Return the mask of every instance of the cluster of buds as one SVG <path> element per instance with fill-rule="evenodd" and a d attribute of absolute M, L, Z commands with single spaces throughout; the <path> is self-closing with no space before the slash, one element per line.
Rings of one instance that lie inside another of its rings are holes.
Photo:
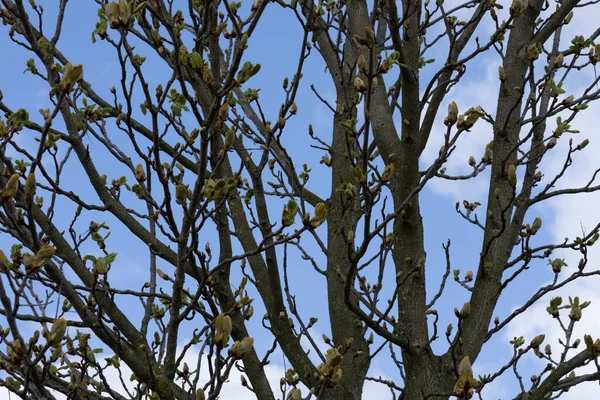
<path fill-rule="evenodd" d="M 243 358 L 246 354 L 252 347 L 254 342 L 254 339 L 250 337 L 244 337 L 241 341 L 237 341 L 230 347 L 229 353 L 234 359 L 239 360 Z"/>
<path fill-rule="evenodd" d="M 11 342 L 7 342 L 7 349 L 6 354 L 7 352 L 8 360 L 13 364 L 19 364 L 21 360 L 25 353 L 22 348 L 20 340 L 17 339 Z"/>
<path fill-rule="evenodd" d="M 479 118 L 485 115 L 483 111 L 480 106 L 476 106 L 478 107 L 473 107 L 467 110 L 464 114 L 458 116 L 457 125 L 458 129 L 468 130 L 472 128 Z"/>
<path fill-rule="evenodd" d="M 288 202 L 284 207 L 282 214 L 282 224 L 284 227 L 291 226 L 294 222 L 295 217 L 299 210 L 298 204 L 297 204 L 293 199 L 288 201 Z"/>
<path fill-rule="evenodd" d="M 539 57 L 542 51 L 542 47 L 540 43 L 535 43 L 529 46 L 528 46 L 526 51 L 528 60 L 532 61 L 536 61 Z"/>
<path fill-rule="evenodd" d="M 321 225 L 325 220 L 327 216 L 327 211 L 326 207 L 324 203 L 318 203 L 315 207 L 315 213 L 314 217 L 310 218 L 310 214 L 307 213 L 305 219 L 305 225 L 309 227 L 310 229 L 314 229 Z"/>
<path fill-rule="evenodd" d="M 561 307 L 560 307 L 562 303 L 562 298 L 560 297 L 555 297 L 550 300 L 550 304 L 546 309 L 549 314 L 554 318 L 557 318 L 559 315 L 559 311 Z"/>
<path fill-rule="evenodd" d="M 565 306 L 565 308 L 570 309 L 569 318 L 573 321 L 579 321 L 582 316 L 582 310 L 588 307 L 592 302 L 588 301 L 581 303 L 579 297 L 574 298 L 569 297 L 570 304 Z"/>
<path fill-rule="evenodd" d="M 393 55 L 384 60 L 381 64 L 379 69 L 382 74 L 385 74 L 389 72 L 397 62 L 397 60 L 392 57 Z M 393 53 L 396 54 L 398 53 Z"/>
<path fill-rule="evenodd" d="M 146 3 L 142 2 L 135 7 L 135 0 L 128 1 L 126 0 L 120 0 L 117 2 L 108 3 L 105 7 L 105 14 L 108 19 L 111 28 L 115 29 L 124 28 L 130 28 L 133 24 L 135 15 L 142 11 L 145 7 Z"/>
<path fill-rule="evenodd" d="M 530 342 L 530 346 L 533 350 L 536 355 L 540 358 L 544 357 L 543 356 L 542 352 L 538 349 L 544 341 L 545 339 L 545 334 L 541 334 L 537 336 Z"/>
<path fill-rule="evenodd" d="M 600 339 L 596 339 L 594 342 L 593 338 L 589 335 L 584 335 L 584 340 L 586 344 L 587 349 L 592 352 L 596 356 L 600 354 Z"/>
<path fill-rule="evenodd" d="M 246 82 L 260 71 L 261 67 L 261 64 L 254 65 L 249 62 L 245 62 L 242 67 L 238 73 L 236 81 L 240 85 Z"/>
<path fill-rule="evenodd" d="M 358 92 L 363 93 L 367 90 L 367 87 L 365 83 L 361 78 L 357 76 L 354 80 L 354 87 Z"/>
<path fill-rule="evenodd" d="M 215 320 L 215 327 L 216 333 L 213 340 L 214 344 L 220 348 L 224 348 L 228 346 L 228 343 L 232 329 L 232 321 L 230 316 L 220 313 Z"/>
<path fill-rule="evenodd" d="M 375 34 L 373 28 L 370 26 L 365 26 L 363 29 L 363 36 L 355 36 L 355 39 L 358 44 L 366 46 L 371 47 L 374 45 L 375 41 Z"/>
<path fill-rule="evenodd" d="M 553 65 L 556 68 L 560 68 L 564 63 L 564 57 L 563 53 L 559 53 L 554 60 Z"/>
<path fill-rule="evenodd" d="M 31 198 L 36 194 L 36 182 L 35 173 L 31 172 L 28 176 L 26 180 L 25 184 L 23 188 L 23 191 L 26 197 Z"/>
<path fill-rule="evenodd" d="M 61 80 L 59 84 L 60 90 L 65 93 L 70 93 L 73 89 L 77 83 L 83 79 L 83 67 L 81 64 L 74 66 L 69 62 L 64 66 L 64 72 Z"/>
<path fill-rule="evenodd" d="M 486 146 L 484 153 L 484 155 L 482 158 L 482 162 L 488 164 L 492 162 L 493 158 L 493 151 L 494 141 L 490 141 Z"/>
<path fill-rule="evenodd" d="M 381 175 L 381 180 L 384 184 L 385 183 L 389 182 L 393 176 L 395 172 L 395 164 L 391 163 L 385 166 L 383 171 Z"/>
<path fill-rule="evenodd" d="M 511 17 L 515 18 L 521 16 L 528 6 L 528 0 L 513 0 L 509 10 Z"/>
<path fill-rule="evenodd" d="M 471 398 L 473 394 L 473 389 L 476 385 L 476 381 L 473 376 L 472 367 L 468 356 L 463 358 L 459 365 L 458 370 L 458 374 L 459 376 L 457 382 L 455 383 L 454 390 L 455 395 L 459 398 Z"/>
<path fill-rule="evenodd" d="M 186 205 L 189 192 L 188 187 L 188 186 L 181 183 L 180 183 L 176 185 L 175 197 L 177 205 Z"/>
<path fill-rule="evenodd" d="M 541 228 L 542 224 L 542 220 L 538 217 L 533 221 L 532 225 L 528 224 L 523 225 L 522 230 L 520 236 L 525 238 L 536 234 Z"/>
<path fill-rule="evenodd" d="M 460 320 L 467 318 L 471 311 L 471 306 L 469 302 L 465 302 L 461 310 L 459 312 L 458 308 L 454 308 L 454 312 L 456 317 Z"/>
<path fill-rule="evenodd" d="M 561 272 L 562 268 L 568 266 L 564 259 L 556 258 L 558 259 L 549 259 L 548 263 L 552 268 L 553 272 L 557 274 Z"/>
<path fill-rule="evenodd" d="M 55 321 L 52 326 L 49 333 L 47 335 L 47 341 L 50 346 L 57 347 L 61 342 L 65 335 L 68 326 L 67 322 L 64 318 L 60 318 Z"/>
<path fill-rule="evenodd" d="M 242 182 L 237 175 L 226 179 L 210 179 L 206 180 L 205 186 L 202 192 L 203 195 L 210 201 L 218 200 L 222 198 L 230 195 L 234 193 L 235 189 L 241 186 Z M 187 191 L 190 198 L 191 198 L 191 192 Z"/>
<path fill-rule="evenodd" d="M 25 266 L 25 270 L 31 273 L 36 272 L 48 262 L 54 256 L 55 250 L 53 246 L 49 245 L 43 245 L 38 251 L 35 256 L 27 253 L 23 255 L 23 262 Z"/>
<path fill-rule="evenodd" d="M 342 376 L 341 364 L 343 360 L 343 357 L 336 348 L 330 348 L 326 354 L 326 361 L 317 368 L 320 374 L 320 379 L 326 381 L 328 387 L 334 387 L 338 383 Z"/>
<path fill-rule="evenodd" d="M 0 190 L 0 197 L 5 200 L 12 198 L 15 196 L 19 187 L 19 181 L 20 175 L 18 174 L 13 174 L 8 180 L 4 189 Z"/>
<path fill-rule="evenodd" d="M 95 276 L 102 275 L 106 275 L 109 271 L 113 262 L 114 262 L 117 256 L 117 253 L 111 253 L 103 257 L 96 257 L 89 255 L 85 256 L 83 260 L 90 260 L 93 262 L 93 266 L 92 271 Z"/>

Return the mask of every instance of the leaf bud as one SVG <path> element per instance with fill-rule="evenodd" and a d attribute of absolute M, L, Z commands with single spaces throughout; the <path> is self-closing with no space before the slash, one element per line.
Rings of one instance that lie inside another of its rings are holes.
<path fill-rule="evenodd" d="M 367 46 L 372 46 L 375 42 L 375 35 L 372 27 L 370 26 L 365 26 L 363 30 L 364 32 L 365 44 L 366 42 Z"/>
<path fill-rule="evenodd" d="M 315 208 L 315 216 L 309 221 L 309 225 L 312 229 L 316 228 L 322 224 L 325 220 L 327 215 L 327 211 L 326 207 L 324 203 L 318 203 Z"/>
<path fill-rule="evenodd" d="M 186 185 L 181 184 L 177 184 L 176 187 L 176 203 L 180 205 L 185 205 L 187 200 L 188 190 Z"/>
<path fill-rule="evenodd" d="M 302 394 L 300 389 L 298 388 L 293 388 L 289 393 L 287 399 L 290 400 L 302 400 Z"/>
<path fill-rule="evenodd" d="M 545 338 L 545 334 L 541 334 L 537 336 L 531 341 L 530 346 L 533 348 L 538 348 L 543 342 Z"/>
<path fill-rule="evenodd" d="M 507 76 L 505 71 L 502 65 L 498 67 L 499 73 L 499 78 L 501 82 L 504 82 L 507 78 Z"/>
<path fill-rule="evenodd" d="M 15 196 L 19 186 L 19 181 L 20 175 L 18 174 L 13 174 L 9 179 L 7 182 L 6 187 L 2 190 L 0 192 L 0 196 L 4 199 L 6 199 L 11 198 Z"/>
<path fill-rule="evenodd" d="M 455 124 L 457 121 L 458 115 L 458 111 L 459 113 L 458 107 L 455 101 L 452 101 L 448 106 L 448 114 L 446 118 L 445 123 L 447 126 L 451 126 Z"/>
<path fill-rule="evenodd" d="M 8 259 L 5 254 L 1 249 L 0 252 L 0 272 L 2 273 L 6 273 L 12 268 L 12 264 Z"/>
<path fill-rule="evenodd" d="M 511 165 L 508 165 L 506 172 L 507 172 L 508 180 L 509 183 L 513 188 L 516 187 L 517 183 L 516 169 L 514 165 L 510 164 Z"/>
<path fill-rule="evenodd" d="M 246 354 L 252 347 L 254 342 L 254 339 L 250 337 L 245 337 L 240 341 L 236 341 L 229 350 L 229 354 L 235 359 L 239 360 L 243 358 Z"/>
<path fill-rule="evenodd" d="M 538 232 L 542 225 L 542 221 L 541 218 L 537 217 L 534 221 L 531 226 L 531 233 L 534 235 Z"/>
<path fill-rule="evenodd" d="M 354 81 L 354 86 L 357 91 L 361 93 L 364 93 L 366 90 L 366 86 L 364 82 L 361 78 L 357 76 Z"/>
<path fill-rule="evenodd" d="M 63 338 L 66 332 L 68 326 L 67 322 L 64 318 L 60 318 L 55 321 L 52 326 L 50 332 L 48 336 L 48 343 L 53 346 L 58 345 Z"/>
<path fill-rule="evenodd" d="M 513 0 L 509 10 L 511 16 L 516 18 L 517 17 L 521 16 L 522 14 L 526 9 L 528 5 L 528 0 Z"/>
<path fill-rule="evenodd" d="M 23 188 L 23 189 L 25 196 L 30 198 L 34 196 L 36 192 L 36 182 L 35 173 L 33 172 L 31 173 L 30 173 L 26 180 L 26 182 Z"/>
<path fill-rule="evenodd" d="M 553 63 L 554 67 L 557 68 L 561 67 L 563 65 L 564 61 L 564 57 L 563 53 L 559 53 L 556 57 Z"/>
<path fill-rule="evenodd" d="M 367 70 L 366 61 L 365 57 L 362 54 L 358 56 L 357 62 L 359 70 L 361 73 L 366 74 Z"/>
<path fill-rule="evenodd" d="M 584 139 L 581 143 L 576 146 L 576 150 L 581 150 L 585 148 L 589 143 L 589 139 Z"/>
<path fill-rule="evenodd" d="M 144 167 L 143 168 L 142 164 L 138 164 L 136 167 L 135 172 L 135 176 L 136 180 L 140 183 L 144 182 L 146 178 Z"/>

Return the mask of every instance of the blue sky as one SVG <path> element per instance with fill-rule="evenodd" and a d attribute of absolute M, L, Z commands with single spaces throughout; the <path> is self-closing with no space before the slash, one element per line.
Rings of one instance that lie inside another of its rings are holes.
<path fill-rule="evenodd" d="M 421 198 L 425 224 L 429 299 L 436 291 L 445 267 L 444 254 L 441 245 L 451 238 L 452 267 L 464 272 L 476 269 L 482 234 L 479 229 L 463 220 L 455 211 L 455 202 L 464 200 L 484 202 L 488 175 L 484 173 L 472 182 L 462 183 L 434 181 L 425 190 Z M 302 38 L 300 27 L 293 16 L 273 4 L 268 7 L 259 27 L 251 38 L 245 60 L 263 64 L 261 71 L 248 86 L 261 89 L 261 103 L 268 118 L 274 121 L 285 95 L 281 86 L 284 78 L 294 75 Z M 312 83 L 326 99 L 333 99 L 334 92 L 320 55 L 314 50 L 305 66 L 303 82 L 297 98 L 298 114 L 287 123 L 283 141 L 297 164 L 308 163 L 312 170 L 309 188 L 326 198 L 329 191 L 330 170 L 318 163 L 324 152 L 310 148 L 311 141 L 307 134 L 308 124 L 312 124 L 316 134 L 326 141 L 330 140 L 332 116 L 309 89 Z M 96 19 L 97 4 L 90 0 L 69 2 L 60 49 L 73 64 L 84 64 L 85 77 L 102 96 L 109 99 L 109 87 L 119 85 L 120 72 L 112 48 L 102 41 L 91 45 L 91 35 Z M 6 56 L 0 66 L 1 77 L 0 86 L 6 103 L 15 109 L 27 107 L 33 119 L 40 121 L 36 109 L 49 107 L 47 85 L 37 77 L 24 73 L 25 61 L 32 56 L 8 40 L 6 27 L 2 27 L 0 46 Z M 595 195 L 556 200 L 531 212 L 528 222 L 541 215 L 545 225 L 535 241 L 541 244 L 578 234 L 582 220 L 589 229 L 600 219 L 600 212 L 587 207 L 600 199 Z M 111 229 L 108 245 L 111 252 L 117 252 L 119 256 L 111 271 L 112 287 L 139 288 L 147 279 L 147 249 L 115 220 L 103 215 L 94 215 L 91 219 L 98 221 L 106 220 Z M 480 105 L 493 115 L 498 83 L 497 76 L 498 57 L 486 53 L 470 64 L 464 80 L 448 97 L 448 101 L 456 99 L 461 110 Z M 325 282 L 307 263 L 292 262 L 298 259 L 291 256 L 290 269 L 291 289 L 297 297 L 300 312 L 304 319 L 314 315 L 321 321 L 314 328 L 315 337 L 328 333 Z M 555 329 L 546 313 L 542 307 L 515 322 L 515 326 L 497 334 L 488 344 L 474 368 L 476 374 L 492 373 L 510 357 L 509 337 L 523 334 L 527 340 L 540 333 Z M 500 301 L 497 312 L 501 318 L 523 303 L 539 285 L 552 277 L 544 263 L 536 265 L 521 278 Z M 467 156 L 481 157 L 485 144 L 491 139 L 491 127 L 481 124 L 459 141 L 459 148 L 447 167 L 449 171 L 468 172 Z M 450 280 L 447 290 L 437 306 L 441 316 L 439 328 L 442 332 L 449 322 L 456 324 L 452 310 L 467 301 L 469 293 Z M 98 203 L 82 170 L 73 162 L 63 180 L 66 187 L 84 194 L 85 199 Z M 151 87 L 166 81 L 168 69 L 141 44 L 137 51 L 148 58 L 145 70 Z M 110 160 L 99 144 L 91 142 L 92 154 L 102 172 L 112 180 L 124 174 L 122 168 Z M 598 162 L 591 154 L 599 149 L 593 142 L 569 178 L 570 182 L 581 180 Z M 384 353 L 373 362 L 372 374 L 399 380 L 397 371 Z M 513 378 L 506 377 L 483 392 L 491 399 L 504 398 L 512 393 Z M 439 123 L 422 161 L 425 167 L 436 155 L 443 126 Z M 594 121 L 590 116 L 599 109 L 593 108 L 580 118 L 581 138 L 594 136 Z M 596 24 L 588 14 L 577 15 L 567 30 L 580 29 L 591 32 Z M 123 299 L 120 306 L 136 321 L 141 319 L 139 302 Z M 567 83 L 572 90 L 580 89 L 592 73 L 588 69 Z M 283 369 L 282 356 L 276 352 L 270 372 L 276 383 Z M 365 399 L 383 399 L 387 390 L 368 384 Z M 52 30 L 56 6 L 52 2 L 45 10 L 45 28 Z M 582 293 L 600 300 L 591 288 L 591 284 L 583 284 L 564 293 Z M 260 354 L 270 347 L 270 337 L 256 337 L 256 346 Z M 25 148 L 36 146 L 32 138 L 24 131 L 18 139 Z M 556 157 L 547 161 L 550 172 L 561 159 L 561 146 L 557 146 Z M 202 235 L 217 249 L 213 231 L 208 228 Z M 528 357 L 523 370 L 533 373 L 536 361 Z M 302 241 L 308 251 L 317 254 L 318 250 L 312 240 Z M 440 60 L 422 71 L 424 78 L 433 73 Z M 257 332 L 261 318 L 254 318 L 250 325 L 250 332 Z M 127 147 L 121 132 L 114 129 L 115 140 Z M 74 208 L 67 206 L 56 211 L 70 217 Z M 600 325 L 592 323 L 584 326 L 600 334 Z M 440 338 L 435 348 L 443 352 L 446 347 Z M 279 218 L 279 206 L 274 206 L 271 217 Z M 576 255 L 566 255 L 572 265 L 576 265 Z M 490 29 L 484 25 L 481 33 L 484 38 Z M 159 263 L 159 267 L 170 273 L 171 268 Z M 442 59 L 441 47 L 433 51 Z M 320 227 L 319 234 L 325 237 L 325 227 Z M 255 316 L 263 313 L 257 304 Z M 139 110 L 135 109 L 136 117 L 143 120 Z M 97 253 L 97 249 L 89 246 L 89 253 Z M 317 261 L 323 266 L 323 257 L 317 256 Z"/>

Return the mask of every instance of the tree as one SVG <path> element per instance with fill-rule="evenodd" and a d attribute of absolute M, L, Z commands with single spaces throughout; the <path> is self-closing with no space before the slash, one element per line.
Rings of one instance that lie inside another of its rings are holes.
<path fill-rule="evenodd" d="M 1 341 L 0 364 L 2 386 L 22 398 L 217 399 L 235 370 L 240 370 L 246 396 L 261 399 L 361 399 L 366 381 L 384 384 L 396 398 L 411 400 L 494 396 L 485 388 L 505 374 L 515 373 L 514 398 L 534 400 L 560 396 L 579 383 L 598 380 L 600 371 L 574 375 L 581 366 L 596 365 L 600 346 L 596 331 L 579 339 L 573 332 L 589 302 L 578 297 L 550 297 L 558 289 L 600 273 L 588 263 L 588 250 L 598 240 L 600 225 L 560 244 L 547 240 L 535 207 L 555 197 L 599 191 L 594 170 L 586 186 L 566 186 L 564 176 L 589 141 L 573 139 L 575 119 L 600 97 L 595 67 L 600 58 L 599 29 L 586 36 L 564 37 L 571 18 L 598 10 L 594 2 L 515 0 L 506 9 L 497 1 L 434 2 L 382 0 L 233 2 L 226 0 L 96 2 L 99 9 L 88 52 L 110 49 L 119 68 L 105 82 L 85 73 L 91 68 L 66 55 L 62 42 L 91 28 L 64 29 L 74 3 L 62 0 L 49 12 L 33 0 L 1 0 L 0 16 L 13 46 L 2 50 L 4 55 L 30 53 L 25 72 L 44 82 L 52 107 L 38 110 L 12 107 L 10 96 L 0 96 L 0 227 L 3 239 L 0 260 Z M 472 271 L 453 270 L 450 239 L 439 252 L 446 265 L 441 274 L 427 262 L 422 206 L 432 181 L 457 181 L 487 179 L 486 197 L 455 204 L 457 213 L 479 233 Z M 256 39 L 260 29 L 280 34 L 268 12 L 294 19 L 301 41 L 296 66 L 283 83 L 284 99 L 264 98 L 253 82 L 261 76 L 261 65 L 248 55 L 251 50 L 265 59 L 278 56 Z M 544 335 L 514 338 L 507 363 L 496 372 L 475 378 L 478 356 L 516 318 L 540 302 L 548 303 L 547 315 L 564 329 L 561 343 L 544 343 Z M 484 55 L 499 67 L 496 109 L 458 106 L 452 94 L 469 82 L 468 67 L 478 68 Z M 289 143 L 291 131 L 309 124 L 298 120 L 301 96 L 321 102 L 331 114 L 331 133 L 308 127 L 308 138 L 322 159 L 320 164 L 297 164 L 305 155 Z M 305 285 L 295 294 L 290 277 L 298 267 L 325 284 L 328 321 L 315 319 L 298 300 L 312 290 Z M 475 133 L 487 129 L 492 139 L 462 175 L 450 171 L 447 164 L 459 154 L 459 139 Z M 118 245 L 144 248 L 143 285 L 118 278 L 118 270 L 128 267 L 117 253 Z M 532 268 L 551 283 L 529 280 L 527 302 L 498 318 L 499 303 Z M 304 75 L 322 62 L 334 94 L 332 101 Z M 269 383 L 267 365 L 280 351 L 287 367 L 278 387 Z M 375 356 L 397 367 L 394 380 L 368 376 Z M 518 374 L 518 362 L 536 356 L 546 363 L 528 382 Z M 563 165 L 547 176 L 543 161 L 560 151 Z M 448 294 L 450 274 L 469 298 Z M 442 280 L 437 290 L 427 292 L 426 277 Z M 580 254 L 577 267 L 556 254 Z M 439 152 L 427 162 L 424 153 L 441 142 Z M 330 334 L 320 346 L 315 327 Z M 580 90 L 568 95 L 569 82 L 578 82 Z"/>

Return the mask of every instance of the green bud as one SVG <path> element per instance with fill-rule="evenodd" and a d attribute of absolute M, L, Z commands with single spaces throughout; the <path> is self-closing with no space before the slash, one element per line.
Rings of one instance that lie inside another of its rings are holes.
<path fill-rule="evenodd" d="M 501 82 L 504 82 L 507 78 L 507 76 L 505 71 L 502 65 L 498 67 L 499 73 L 499 78 Z"/>
<path fill-rule="evenodd" d="M 508 180 L 509 184 L 513 187 L 516 187 L 517 183 L 516 169 L 514 165 L 510 164 L 511 165 L 508 165 L 506 172 L 507 172 Z"/>
<path fill-rule="evenodd" d="M 24 194 L 28 197 L 30 198 L 34 196 L 36 192 L 36 182 L 35 173 L 31 172 L 33 173 L 30 173 L 26 180 L 26 182 L 23 188 Z"/>
<path fill-rule="evenodd" d="M 366 60 L 364 56 L 360 54 L 357 60 L 359 71 L 362 73 L 366 73 L 367 71 Z"/>
<path fill-rule="evenodd" d="M 584 139 L 580 144 L 576 146 L 576 150 L 581 150 L 585 148 L 589 143 L 589 139 Z"/>
<path fill-rule="evenodd" d="M 302 400 L 302 394 L 300 389 L 298 388 L 293 388 L 289 393 L 287 399 L 290 400 Z"/>
<path fill-rule="evenodd" d="M 76 66 L 72 66 L 72 65 L 69 61 L 65 66 L 63 76 L 59 84 L 59 88 L 66 93 L 70 93 L 73 89 L 76 83 L 83 79 L 83 66 L 80 64 Z"/>
<path fill-rule="evenodd" d="M 555 68 L 558 68 L 562 66 L 564 62 L 564 55 L 561 53 L 559 53 L 555 59 L 553 64 Z"/>
<path fill-rule="evenodd" d="M 12 267 L 12 262 L 9 261 L 5 254 L 1 249 L 0 252 L 0 272 L 3 273 L 7 273 Z"/>
<path fill-rule="evenodd" d="M 0 192 L 0 197 L 4 198 L 5 199 L 12 198 L 15 196 L 19 186 L 19 181 L 20 175 L 18 174 L 13 174 L 9 179 L 7 182 L 6 187 L 2 190 Z"/>
<path fill-rule="evenodd" d="M 517 17 L 521 16 L 523 12 L 527 9 L 528 4 L 528 0 L 513 0 L 509 10 L 511 16 L 513 17 Z"/>
<path fill-rule="evenodd" d="M 250 337 L 245 337 L 240 341 L 236 341 L 229 350 L 229 354 L 235 359 L 239 360 L 243 358 L 248 351 L 253 347 L 254 339 Z"/>
<path fill-rule="evenodd" d="M 185 205 L 187 201 L 188 190 L 186 185 L 181 184 L 177 184 L 176 187 L 176 203 L 180 205 Z"/>
<path fill-rule="evenodd" d="M 543 342 L 545 338 L 545 336 L 546 335 L 542 334 L 537 336 L 531 341 L 530 346 L 533 348 L 538 348 Z"/>
<path fill-rule="evenodd" d="M 141 183 L 145 181 L 146 179 L 145 171 L 143 166 L 142 164 L 138 164 L 136 167 L 135 173 L 135 177 L 138 182 Z"/>
<path fill-rule="evenodd" d="M 452 101 L 448 106 L 448 115 L 445 121 L 446 126 L 447 125 L 453 125 L 457 122 L 458 114 L 459 112 L 458 107 L 455 101 Z"/>
<path fill-rule="evenodd" d="M 375 35 L 372 27 L 371 26 L 367 26 L 363 28 L 365 41 L 368 46 L 372 46 L 375 42 Z"/>
<path fill-rule="evenodd" d="M 59 344 L 63 338 L 66 332 L 68 326 L 67 322 L 64 318 L 60 318 L 55 321 L 52 326 L 50 332 L 48 336 L 48 343 L 53 346 L 55 346 Z"/>
<path fill-rule="evenodd" d="M 289 200 L 287 204 L 284 207 L 282 214 L 282 222 L 283 226 L 288 227 L 286 226 L 291 226 L 294 222 L 295 217 L 299 209 L 297 203 L 293 200 Z"/>
<path fill-rule="evenodd" d="M 324 203 L 318 203 L 315 208 L 315 216 L 310 220 L 309 224 L 310 228 L 314 229 L 321 225 L 325 220 L 327 216 L 327 211 L 326 207 Z"/>
<path fill-rule="evenodd" d="M 354 84 L 355 89 L 359 92 L 362 93 L 366 91 L 366 86 L 364 82 L 359 76 L 355 77 Z"/>
<path fill-rule="evenodd" d="M 539 218 L 535 218 L 535 219 L 531 226 L 531 232 L 532 234 L 536 234 L 538 232 L 542 225 L 542 220 L 538 217 Z"/>
<path fill-rule="evenodd" d="M 470 314 L 471 310 L 471 306 L 469 302 L 465 302 L 460 312 L 460 316 L 463 320 L 464 319 Z"/>
<path fill-rule="evenodd" d="M 55 251 L 54 247 L 51 245 L 43 245 L 39 250 L 36 255 L 36 258 L 41 262 L 45 263 L 51 259 L 54 255 Z"/>
<path fill-rule="evenodd" d="M 527 56 L 530 61 L 534 61 L 538 59 L 540 54 L 540 49 L 538 44 L 536 43 L 535 43 L 527 47 Z"/>
<path fill-rule="evenodd" d="M 218 332 L 225 332 L 228 334 L 230 334 L 232 330 L 232 321 L 230 316 L 229 315 L 225 315 L 222 313 L 220 313 L 215 320 L 215 327 Z"/>
<path fill-rule="evenodd" d="M 567 16 L 564 21 L 564 23 L 565 25 L 570 23 L 571 19 L 572 19 L 574 14 L 572 10 Z"/>

